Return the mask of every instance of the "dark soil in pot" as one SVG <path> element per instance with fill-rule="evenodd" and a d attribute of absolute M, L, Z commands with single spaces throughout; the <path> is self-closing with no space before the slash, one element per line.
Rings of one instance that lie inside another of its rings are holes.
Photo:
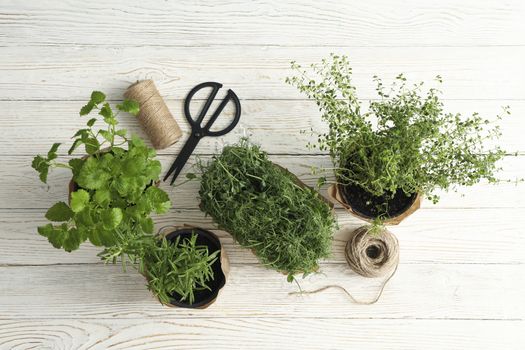
<path fill-rule="evenodd" d="M 346 203 L 358 214 L 368 218 L 373 219 L 379 216 L 386 214 L 386 218 L 392 218 L 400 215 L 410 208 L 417 198 L 417 192 L 408 196 L 399 188 L 392 198 L 390 193 L 380 196 L 376 196 L 366 191 L 362 187 L 353 184 L 347 185 L 338 184 L 340 194 Z"/>
<path fill-rule="evenodd" d="M 217 296 L 221 288 L 225 285 L 226 277 L 222 269 L 221 262 L 221 245 L 219 239 L 211 232 L 198 228 L 184 228 L 167 234 L 166 237 L 169 241 L 174 242 L 179 235 L 182 239 L 187 238 L 191 238 L 193 232 L 197 235 L 196 243 L 199 245 L 204 245 L 208 247 L 209 254 L 219 251 L 216 261 L 213 263 L 212 267 L 214 275 L 214 280 L 207 282 L 211 290 L 207 290 L 195 291 L 195 298 L 194 303 L 190 305 L 187 301 L 179 301 L 181 296 L 177 294 L 173 294 L 170 303 L 175 306 L 189 308 L 197 308 L 205 306 L 214 300 Z"/>

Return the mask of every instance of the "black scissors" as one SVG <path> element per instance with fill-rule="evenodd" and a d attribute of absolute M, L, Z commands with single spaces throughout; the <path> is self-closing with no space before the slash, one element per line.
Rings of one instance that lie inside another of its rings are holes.
<path fill-rule="evenodd" d="M 217 94 L 220 88 L 222 88 L 222 84 L 217 82 L 204 82 L 194 87 L 188 94 L 185 100 L 184 108 L 184 112 L 192 130 L 189 138 L 165 176 L 164 181 L 173 173 L 174 173 L 170 183 L 172 185 L 202 137 L 209 136 L 221 136 L 226 134 L 232 130 L 237 124 L 240 118 L 241 112 L 241 107 L 240 102 L 237 96 L 233 91 L 229 89 L 225 97 L 206 123 L 204 127 L 200 126 L 202 122 Z M 219 131 L 210 131 L 211 127 L 230 100 L 235 104 L 235 114 L 233 119 L 229 126 Z M 195 121 L 191 116 L 189 107 L 193 96 L 200 90 L 209 87 L 213 88 L 198 117 Z"/>

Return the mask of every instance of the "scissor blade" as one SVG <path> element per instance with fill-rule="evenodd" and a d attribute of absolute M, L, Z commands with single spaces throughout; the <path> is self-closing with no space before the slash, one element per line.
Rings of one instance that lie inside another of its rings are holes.
<path fill-rule="evenodd" d="M 173 172 L 173 176 L 170 185 L 172 185 L 180 173 L 184 166 L 196 147 L 200 139 L 192 134 L 186 142 L 186 143 L 173 163 L 165 176 L 163 181 L 166 181 Z"/>

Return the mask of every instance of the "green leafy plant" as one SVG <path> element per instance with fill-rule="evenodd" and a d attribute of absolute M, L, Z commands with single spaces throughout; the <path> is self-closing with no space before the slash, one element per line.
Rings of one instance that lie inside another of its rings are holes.
<path fill-rule="evenodd" d="M 330 256 L 331 240 L 336 223 L 330 208 L 312 189 L 300 185 L 290 173 L 272 163 L 260 148 L 244 139 L 237 144 L 225 147 L 222 153 L 213 157 L 209 163 L 200 165 L 202 173 L 201 186 L 199 193 L 201 200 L 201 209 L 214 218 L 218 225 L 230 233 L 242 246 L 251 248 L 263 264 L 277 270 L 288 274 L 288 280 L 292 281 L 296 273 L 312 273 L 318 269 L 318 260 Z"/>
<path fill-rule="evenodd" d="M 403 74 L 398 76 L 390 89 L 386 89 L 380 79 L 375 77 L 379 99 L 370 102 L 367 110 L 363 109 L 352 81 L 352 71 L 347 57 L 332 54 L 330 59 L 323 59 L 321 64 L 311 64 L 309 72 L 293 61 L 291 66 L 297 74 L 285 80 L 315 101 L 329 127 L 329 132 L 319 134 L 317 147 L 322 151 L 329 151 L 333 161 L 337 181 L 344 185 L 357 185 L 371 195 L 392 198 L 397 190 L 401 189 L 407 195 L 422 193 L 435 203 L 439 200 L 438 190 L 454 189 L 458 186 L 471 186 L 483 179 L 493 182 L 498 181 L 494 174 L 500 169 L 495 165 L 506 153 L 498 147 L 485 147 L 486 140 L 496 139 L 501 135 L 499 126 L 494 122 L 475 113 L 465 118 L 460 113 L 445 113 L 439 90 L 433 88 L 423 91 L 423 83 L 409 86 Z M 503 117 L 498 115 L 496 123 Z M 503 113 L 509 113 L 506 106 Z M 442 78 L 437 77 L 439 84 Z"/>
<path fill-rule="evenodd" d="M 88 239 L 93 245 L 105 247 L 99 255 L 106 263 L 121 261 L 125 269 L 127 260 L 148 278 L 148 289 L 158 296 L 160 301 L 167 304 L 174 293 L 180 296 L 180 301 L 194 302 L 194 291 L 209 289 L 207 283 L 213 279 L 212 265 L 217 258 L 218 252 L 210 254 L 207 246 L 196 245 L 196 234 L 189 239 L 169 241 L 162 237 L 153 235 L 154 226 L 151 213 L 161 214 L 167 212 L 171 206 L 168 195 L 156 186 L 161 169 L 161 163 L 154 159 L 157 153 L 136 136 L 128 138 L 126 130 L 117 128 L 117 113 L 113 111 L 102 92 L 94 91 L 89 102 L 81 108 L 80 115 L 85 116 L 96 110 L 103 120 L 105 127 L 95 131 L 96 118 L 88 119 L 86 127 L 77 131 L 73 137 L 74 141 L 68 152 L 69 156 L 82 144 L 87 155 L 79 158 L 74 158 L 65 163 L 57 161 L 60 143 L 54 143 L 46 156 L 37 155 L 31 165 L 37 171 L 42 182 L 46 183 L 51 168 L 70 168 L 75 189 L 71 192 L 69 204 L 63 201 L 54 204 L 46 213 L 46 218 L 52 222 L 38 228 L 38 232 L 47 238 L 54 247 L 63 249 L 69 252 L 78 249 L 80 244 Z M 118 110 L 137 115 L 140 107 L 136 101 L 126 100 L 116 106 Z"/>
<path fill-rule="evenodd" d="M 142 271 L 148 280 L 148 287 L 159 299 L 163 304 L 169 304 L 171 299 L 176 295 L 180 301 L 187 301 L 191 306 L 195 301 L 195 292 L 206 289 L 211 290 L 208 284 L 214 277 L 212 266 L 217 259 L 218 250 L 210 254 L 207 246 L 203 245 L 197 245 L 196 241 L 197 236 L 194 232 L 191 237 L 182 239 L 179 235 L 174 242 L 170 242 L 166 238 L 162 238 L 148 249 L 147 249 L 143 258 Z"/>
<path fill-rule="evenodd" d="M 117 129 L 118 122 L 116 116 L 102 92 L 94 91 L 89 102 L 80 111 L 81 116 L 89 115 L 95 109 L 105 124 L 105 128 L 95 130 L 96 118 L 92 118 L 87 121 L 87 127 L 77 131 L 73 137 L 74 141 L 67 154 L 72 154 L 79 146 L 83 145 L 87 155 L 80 158 L 72 158 L 66 163 L 57 162 L 57 150 L 61 144 L 55 143 L 46 156 L 35 156 L 31 166 L 39 172 L 40 178 L 45 184 L 50 168 L 69 168 L 72 173 L 72 180 L 76 188 L 70 195 L 70 205 L 62 201 L 55 204 L 46 212 L 46 218 L 52 222 L 38 228 L 38 232 L 47 238 L 54 247 L 63 249 L 69 252 L 78 248 L 81 243 L 87 240 L 97 246 L 111 247 L 126 242 L 126 238 L 139 236 L 144 233 L 149 234 L 153 233 L 153 221 L 149 215 L 154 212 L 160 214 L 166 212 L 171 206 L 168 195 L 155 185 L 161 170 L 161 163 L 155 159 L 155 151 L 147 146 L 141 139 L 135 136 L 128 138 L 124 129 Z M 139 110 L 138 102 L 127 100 L 117 106 L 118 110 L 136 115 Z"/>

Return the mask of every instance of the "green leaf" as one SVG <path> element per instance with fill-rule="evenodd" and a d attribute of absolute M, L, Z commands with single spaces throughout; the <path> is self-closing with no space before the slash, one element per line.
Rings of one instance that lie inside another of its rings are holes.
<path fill-rule="evenodd" d="M 149 234 L 153 233 L 154 228 L 154 224 L 152 218 L 148 217 L 147 218 L 141 221 L 140 222 L 141 227 L 144 232 Z"/>
<path fill-rule="evenodd" d="M 127 133 L 127 130 L 125 129 L 119 129 L 121 130 L 117 130 L 116 129 L 115 134 L 121 137 L 126 137 Z"/>
<path fill-rule="evenodd" d="M 113 134 L 109 132 L 106 130 L 100 130 L 99 132 L 103 137 L 103 138 L 109 142 L 112 142 L 113 138 Z"/>
<path fill-rule="evenodd" d="M 99 104 L 105 101 L 106 97 L 105 94 L 99 91 L 93 91 L 91 95 L 91 100 L 89 101 L 95 104 Z"/>
<path fill-rule="evenodd" d="M 121 222 L 123 218 L 123 213 L 121 209 L 119 208 L 110 208 L 112 209 L 104 210 L 101 213 L 101 217 L 104 228 L 109 230 L 112 229 L 116 228 Z"/>
<path fill-rule="evenodd" d="M 46 224 L 48 225 L 38 227 L 38 233 L 43 236 L 48 238 L 48 241 L 56 248 L 62 248 L 69 252 L 78 249 L 79 245 L 86 239 L 85 235 L 81 233 L 78 229 L 74 228 L 69 229 L 66 223 L 56 226 L 51 225 L 53 224 Z"/>
<path fill-rule="evenodd" d="M 146 164 L 146 160 L 142 157 L 130 157 L 126 159 L 125 159 L 123 163 L 123 171 L 124 171 L 126 175 L 136 175 L 140 174 L 145 170 Z"/>
<path fill-rule="evenodd" d="M 99 189 L 95 192 L 94 197 L 94 199 L 99 205 L 104 206 L 108 205 L 111 199 L 111 194 L 109 190 L 107 189 Z"/>
<path fill-rule="evenodd" d="M 187 173 L 186 176 L 187 179 L 191 180 L 196 178 L 197 176 L 193 173 Z"/>
<path fill-rule="evenodd" d="M 85 160 L 84 160 L 80 158 L 74 158 L 69 160 L 68 164 L 72 167 L 73 177 L 76 178 L 80 172 L 81 169 L 84 164 Z"/>
<path fill-rule="evenodd" d="M 95 246 L 101 246 L 103 245 L 102 240 L 100 236 L 101 229 L 95 228 L 95 229 L 88 231 L 88 238 L 91 243 Z"/>
<path fill-rule="evenodd" d="M 59 226 L 55 227 L 51 224 L 46 224 L 48 225 L 38 227 L 38 233 L 43 236 L 48 238 L 48 240 L 56 249 L 62 248 L 62 244 L 65 236 L 64 229 L 67 229 L 67 225 L 63 224 Z M 63 225 L 66 225 L 64 228 Z"/>
<path fill-rule="evenodd" d="M 171 207 L 171 203 L 168 194 L 162 190 L 155 186 L 151 186 L 145 191 L 145 195 L 150 205 L 155 211 L 155 212 L 159 214 L 166 213 Z"/>
<path fill-rule="evenodd" d="M 39 177 L 40 179 L 43 183 L 47 183 L 47 179 L 49 168 L 49 164 L 46 158 L 43 157 L 39 155 L 38 155 L 33 159 L 32 164 L 32 168 L 33 168 L 39 173 Z"/>
<path fill-rule="evenodd" d="M 69 207 L 66 203 L 61 201 L 55 204 L 46 212 L 45 216 L 48 220 L 52 221 L 59 222 L 67 221 L 72 218 L 73 214 L 72 210 Z"/>
<path fill-rule="evenodd" d="M 88 192 L 82 189 L 80 189 L 76 191 L 71 193 L 71 199 L 70 203 L 71 209 L 73 212 L 77 213 L 83 210 L 89 201 L 90 200 L 90 196 Z"/>
<path fill-rule="evenodd" d="M 95 219 L 96 214 L 96 210 L 92 209 L 88 206 L 86 206 L 83 210 L 78 213 L 75 214 L 75 223 L 77 227 L 90 228 L 94 225 L 96 221 L 96 216 Z"/>
<path fill-rule="evenodd" d="M 68 151 L 68 155 L 71 155 L 78 146 L 83 143 L 82 139 L 76 139 L 73 143 L 69 150 Z"/>
<path fill-rule="evenodd" d="M 97 227 L 96 229 L 90 231 L 88 236 L 91 243 L 96 246 L 106 246 L 106 247 L 114 245 L 116 242 L 116 238 L 114 234 L 114 232 L 100 228 Z"/>
<path fill-rule="evenodd" d="M 64 238 L 62 244 L 65 251 L 70 252 L 79 248 L 80 244 L 86 240 L 86 235 L 80 229 L 76 228 L 70 228 Z"/>
<path fill-rule="evenodd" d="M 100 149 L 100 145 L 97 139 L 91 137 L 84 140 L 85 148 L 86 152 L 91 155 L 92 154 L 96 153 Z"/>
<path fill-rule="evenodd" d="M 90 127 L 92 127 L 95 123 L 97 120 L 97 118 L 92 118 L 87 122 L 87 126 Z"/>
<path fill-rule="evenodd" d="M 146 148 L 146 146 L 144 142 L 141 138 L 136 135 L 132 134 L 131 139 L 129 141 L 129 145 L 131 149 L 135 148 L 144 149 Z"/>
<path fill-rule="evenodd" d="M 74 138 L 80 135 L 83 140 L 87 138 L 88 138 L 89 134 L 89 129 L 80 129 L 71 137 Z"/>
<path fill-rule="evenodd" d="M 127 112 L 135 116 L 137 116 L 140 110 L 140 107 L 138 102 L 134 100 L 127 100 L 127 99 L 122 102 L 122 104 L 117 104 L 116 108 L 122 111 Z"/>
<path fill-rule="evenodd" d="M 158 214 L 163 214 L 168 212 L 172 205 L 170 200 L 166 201 L 156 204 L 154 208 L 155 208 L 155 212 Z"/>
<path fill-rule="evenodd" d="M 114 114 L 109 104 L 110 103 L 105 103 L 101 109 L 99 113 L 99 114 L 103 116 L 104 118 L 105 123 L 106 123 L 113 126 L 118 124 L 118 121 L 115 119 Z"/>
<path fill-rule="evenodd" d="M 89 102 L 81 108 L 79 115 L 82 116 L 89 114 L 91 112 L 95 105 L 91 100 L 90 102 Z"/>
<path fill-rule="evenodd" d="M 101 109 L 99 113 L 99 114 L 105 118 L 113 118 L 113 112 L 109 104 L 109 103 L 106 102 Z"/>
<path fill-rule="evenodd" d="M 61 143 L 54 143 L 51 148 L 48 152 L 48 161 L 52 160 L 57 158 L 57 154 L 56 153 Z"/>
<path fill-rule="evenodd" d="M 158 180 L 160 174 L 162 169 L 160 161 L 154 160 L 147 163 L 146 167 L 146 171 L 145 175 L 150 179 L 154 181 Z"/>
<path fill-rule="evenodd" d="M 288 274 L 287 278 L 287 282 L 291 283 L 292 282 L 294 281 L 294 276 L 292 274 Z"/>

